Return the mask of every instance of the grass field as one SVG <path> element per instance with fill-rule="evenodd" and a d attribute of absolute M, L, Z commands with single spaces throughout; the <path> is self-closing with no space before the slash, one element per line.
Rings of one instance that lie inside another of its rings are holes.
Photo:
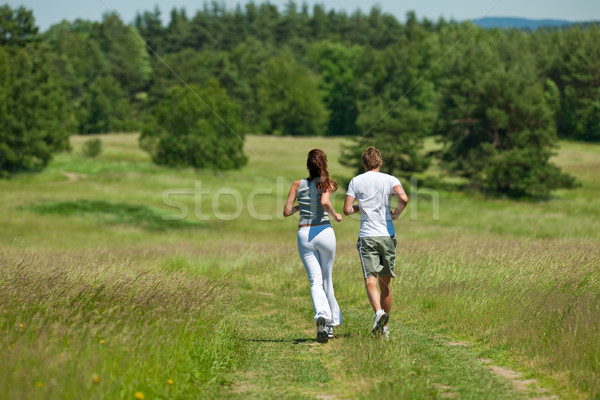
<path fill-rule="evenodd" d="M 2 353 L 0 395 L 1 399 L 165 399 L 234 398 L 355 399 L 359 398 L 572 399 L 600 398 L 600 201 L 600 145 L 563 142 L 554 161 L 582 182 L 578 189 L 556 192 L 551 200 L 539 202 L 489 198 L 475 192 L 448 192 L 418 185 L 423 177 L 400 176 L 402 183 L 412 182 L 409 207 L 396 225 L 399 241 L 390 342 L 383 342 L 369 337 L 372 314 L 365 295 L 355 245 L 359 221 L 351 216 L 334 226 L 338 243 L 334 273 L 335 291 L 345 319 L 334 340 L 322 346 L 315 341 L 308 281 L 296 249 L 295 219 L 280 216 L 291 181 L 305 176 L 305 156 L 312 147 L 328 152 L 331 173 L 343 183 L 353 172 L 337 163 L 342 138 L 248 137 L 246 151 L 251 161 L 243 170 L 223 172 L 166 169 L 154 165 L 137 146 L 137 134 L 101 135 L 104 151 L 96 158 L 85 158 L 80 149 L 88 137 L 72 137 L 73 152 L 58 155 L 44 172 L 0 181 L 0 324 Z M 343 188 L 333 198 L 340 212 L 344 196 Z"/>

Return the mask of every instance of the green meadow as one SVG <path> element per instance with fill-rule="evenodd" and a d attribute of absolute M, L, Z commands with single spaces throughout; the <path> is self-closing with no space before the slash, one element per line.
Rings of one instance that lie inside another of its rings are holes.
<path fill-rule="evenodd" d="M 578 189 L 556 191 L 548 201 L 515 200 L 450 189 L 454 183 L 433 167 L 420 177 L 398 176 L 409 192 L 409 206 L 396 225 L 399 242 L 389 342 L 370 337 L 372 314 L 365 293 L 355 245 L 359 222 L 352 216 L 333 226 L 338 240 L 333 284 L 345 321 L 328 344 L 316 343 L 308 281 L 296 248 L 296 219 L 280 216 L 290 183 L 306 175 L 305 158 L 309 149 L 320 148 L 328 152 L 330 173 L 343 185 L 353 174 L 338 162 L 342 144 L 351 143 L 349 139 L 248 136 L 245 148 L 250 163 L 239 171 L 177 170 L 156 166 L 137 145 L 137 134 L 101 134 L 103 152 L 95 158 L 86 157 L 81 149 L 90 136 L 72 136 L 72 152 L 59 154 L 42 173 L 17 175 L 0 181 L 0 395 L 1 399 L 276 399 L 450 398 L 473 399 L 577 399 L 600 398 L 600 145 L 562 142 L 553 161 L 580 181 Z M 333 199 L 340 212 L 345 192 L 342 186 Z"/>

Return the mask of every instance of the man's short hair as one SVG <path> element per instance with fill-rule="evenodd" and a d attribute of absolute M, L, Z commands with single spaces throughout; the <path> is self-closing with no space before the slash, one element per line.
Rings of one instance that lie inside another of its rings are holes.
<path fill-rule="evenodd" d="M 379 150 L 373 146 L 369 146 L 362 154 L 362 161 L 367 171 L 373 170 L 379 167 L 382 162 L 382 158 L 381 154 Z"/>

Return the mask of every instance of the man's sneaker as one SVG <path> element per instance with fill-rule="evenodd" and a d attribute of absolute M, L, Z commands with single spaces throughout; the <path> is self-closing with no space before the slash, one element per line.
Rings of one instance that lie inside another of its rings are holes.
<path fill-rule="evenodd" d="M 317 329 L 317 342 L 322 343 L 327 343 L 328 341 L 328 333 L 326 329 L 326 323 L 325 318 L 321 317 L 318 317 L 316 321 Z"/>
<path fill-rule="evenodd" d="M 385 327 L 384 325 L 382 335 L 385 340 L 389 340 L 389 329 L 386 325 Z"/>
<path fill-rule="evenodd" d="M 372 330 L 372 334 L 376 336 L 380 336 L 382 335 L 384 326 L 386 325 L 389 319 L 389 315 L 382 310 L 380 310 L 376 312 L 376 313 Z"/>
<path fill-rule="evenodd" d="M 333 326 L 326 326 L 326 328 L 327 334 L 329 339 L 332 339 L 334 335 L 333 330 L 334 332 Z"/>

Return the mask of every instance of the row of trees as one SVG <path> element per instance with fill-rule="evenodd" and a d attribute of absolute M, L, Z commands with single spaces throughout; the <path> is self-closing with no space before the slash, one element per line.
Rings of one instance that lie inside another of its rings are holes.
<path fill-rule="evenodd" d="M 49 79 L 41 78 L 62 101 L 51 101 L 55 110 L 47 113 L 59 126 L 64 139 L 70 132 L 89 133 L 143 129 L 142 144 L 158 162 L 173 165 L 188 164 L 204 168 L 202 154 L 233 156 L 227 161 L 208 164 L 235 168 L 245 163 L 241 146 L 228 148 L 223 139 L 229 137 L 238 142 L 244 133 L 308 135 L 359 135 L 364 143 L 374 143 L 384 149 L 389 172 L 405 174 L 424 170 L 435 156 L 448 171 L 465 177 L 482 188 L 518 195 L 545 195 L 551 189 L 572 184 L 572 180 L 548 163 L 558 136 L 583 140 L 600 141 L 600 30 L 594 25 L 558 30 L 519 31 L 485 30 L 466 23 L 420 20 L 411 12 L 404 23 L 374 7 L 369 14 L 326 11 L 322 5 L 297 7 L 291 0 L 282 12 L 269 3 L 228 10 L 214 1 L 189 19 L 184 10 L 172 9 L 169 23 L 164 27 L 159 8 L 139 14 L 132 25 L 125 25 L 116 14 L 106 15 L 101 22 L 64 21 L 39 35 L 29 11 L 2 6 L 0 71 L 27 76 L 14 55 L 22 52 L 27 57 L 45 57 L 44 68 Z M 6 96 L 14 108 L 1 115 L 21 121 L 30 100 Z M 15 170 L 5 166 L 10 153 L 21 145 L 0 141 L 0 170 Z M 423 152 L 424 138 L 435 135 L 444 145 L 436 154 Z M 363 143 L 346 152 L 350 165 Z M 36 68 L 29 83 L 37 90 L 44 88 L 35 79 Z M 3 87 L 18 88 L 11 79 L 1 80 Z M 223 146 L 218 151 L 203 153 L 216 144 Z M 9 132 L 33 132 L 26 126 Z M 188 119 L 174 108 L 188 109 Z M 41 118 L 39 126 L 52 126 Z"/>

